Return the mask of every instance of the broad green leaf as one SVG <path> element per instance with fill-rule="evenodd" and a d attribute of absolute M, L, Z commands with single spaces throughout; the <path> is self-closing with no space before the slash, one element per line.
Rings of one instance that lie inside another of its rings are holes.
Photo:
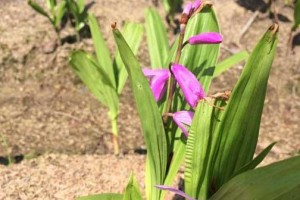
<path fill-rule="evenodd" d="M 217 144 L 220 139 L 220 135 L 215 134 L 215 128 L 217 123 L 219 123 L 223 111 L 218 108 L 225 106 L 225 101 L 222 99 L 207 99 L 199 102 L 197 107 L 189 133 L 186 147 L 185 164 L 185 192 L 190 196 L 196 198 L 203 199 L 207 199 L 209 195 L 209 191 L 212 178 L 213 166 L 217 150 Z"/>
<path fill-rule="evenodd" d="M 300 0 L 295 0 L 294 15 L 294 25 L 293 29 L 296 30 L 297 27 L 300 27 Z"/>
<path fill-rule="evenodd" d="M 213 76 L 214 78 L 219 76 L 222 73 L 226 71 L 238 63 L 242 61 L 247 59 L 249 56 L 248 52 L 245 50 L 240 52 L 239 52 L 233 55 L 228 58 L 227 58 L 216 65 Z"/>
<path fill-rule="evenodd" d="M 150 57 L 151 64 L 152 68 L 166 68 L 169 66 L 164 66 L 166 58 L 168 57 L 169 46 L 168 42 L 167 33 L 165 27 L 161 18 L 156 10 L 152 8 L 147 8 L 149 9 L 146 9 L 145 17 L 146 23 L 145 25 L 146 29 L 148 46 Z"/>
<path fill-rule="evenodd" d="M 235 176 L 242 173 L 255 168 L 256 167 L 261 163 L 271 150 L 276 143 L 274 143 L 276 142 L 272 143 L 267 147 L 256 157 L 250 162 L 238 170 L 234 175 Z"/>
<path fill-rule="evenodd" d="M 42 15 L 46 17 L 52 22 L 52 20 L 50 16 L 48 14 L 39 4 L 32 0 L 29 0 L 28 3 L 33 9 Z"/>
<path fill-rule="evenodd" d="M 103 194 L 91 195 L 87 196 L 77 197 L 76 200 L 123 200 L 123 195 L 119 194 L 111 193 L 106 193 L 108 194 Z"/>
<path fill-rule="evenodd" d="M 162 184 L 165 178 L 166 169 L 167 161 L 167 151 L 166 138 L 163 124 L 162 119 L 148 82 L 143 74 L 139 63 L 128 45 L 122 35 L 117 29 L 113 29 L 113 33 L 122 59 L 128 72 L 133 92 L 137 106 L 138 113 L 141 120 L 142 127 L 146 145 L 147 149 L 147 153 L 146 176 L 151 179 L 146 184 L 146 192 L 148 200 L 158 200 L 160 197 L 160 190 L 155 189 L 153 186 L 157 184 Z"/>
<path fill-rule="evenodd" d="M 251 199 L 260 200 L 298 200 L 300 192 L 300 157 L 298 156 L 285 160 L 263 167 L 245 172 L 233 178 L 229 182 L 222 186 L 218 192 L 209 199 L 212 200 L 247 200 Z"/>
<path fill-rule="evenodd" d="M 124 26 L 122 32 L 125 39 L 129 46 L 135 55 L 137 53 L 143 36 L 143 28 L 142 24 L 130 22 L 127 22 Z M 114 66 L 116 74 L 117 80 L 118 95 L 119 93 L 120 95 L 122 91 L 126 82 L 128 75 L 127 71 L 121 58 L 120 54 L 117 49 L 117 51 L 116 56 L 114 62 Z"/>
<path fill-rule="evenodd" d="M 116 85 L 115 75 L 111 59 L 110 55 L 109 50 L 106 45 L 104 39 L 100 30 L 100 27 L 95 16 L 93 14 L 89 14 L 89 24 L 91 31 L 94 47 L 96 52 L 97 62 L 102 66 L 104 71 L 107 73 L 108 77 L 113 84 L 113 88 L 117 88 Z"/>
<path fill-rule="evenodd" d="M 56 10 L 55 23 L 55 27 L 59 28 L 58 27 L 60 26 L 62 19 L 65 14 L 66 10 L 66 2 L 64 1 L 62 1 L 57 5 Z"/>
<path fill-rule="evenodd" d="M 131 174 L 130 179 L 127 185 L 123 196 L 123 200 L 142 200 L 142 195 L 140 191 L 138 183 L 133 174 Z"/>
<path fill-rule="evenodd" d="M 105 105 L 109 107 L 110 111 L 111 118 L 117 117 L 118 112 L 118 107 L 119 101 L 118 96 L 112 85 L 112 84 L 103 68 L 98 66 L 98 65 L 91 56 L 86 53 L 82 51 L 77 51 L 72 53 L 69 63 L 75 72 L 89 89 L 96 98 Z"/>
<path fill-rule="evenodd" d="M 255 152 L 259 131 L 261 117 L 263 109 L 268 79 L 277 44 L 277 35 L 278 25 L 274 24 L 269 29 L 258 43 L 248 59 L 236 86 L 235 86 L 224 113 L 222 121 L 217 128 L 217 134 L 222 136 L 219 148 L 218 157 L 215 166 L 216 187 L 218 188 L 222 185 L 227 182 L 230 177 L 242 167 L 251 161 Z"/>
<path fill-rule="evenodd" d="M 195 74 L 202 85 L 205 91 L 207 92 L 210 86 L 212 78 L 213 78 L 214 70 L 217 60 L 219 52 L 219 44 L 195 45 L 191 45 L 187 44 L 182 51 L 182 56 L 180 62 L 182 64 L 189 69 Z M 187 25 L 185 37 L 184 42 L 190 37 L 204 32 L 219 32 L 219 27 L 217 19 L 215 13 L 211 7 L 205 7 L 200 13 L 191 18 Z"/>

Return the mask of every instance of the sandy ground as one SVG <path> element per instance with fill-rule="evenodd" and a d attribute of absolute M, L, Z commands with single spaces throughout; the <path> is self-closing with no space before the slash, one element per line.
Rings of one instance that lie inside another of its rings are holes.
<path fill-rule="evenodd" d="M 137 115 L 129 86 L 126 86 L 121 99 L 121 112 L 119 122 L 121 152 L 127 153 L 120 157 L 112 156 L 112 150 L 110 132 L 110 123 L 106 116 L 107 109 L 98 102 L 87 90 L 73 73 L 67 63 L 69 50 L 83 48 L 91 52 L 93 48 L 90 39 L 85 39 L 81 42 L 72 44 L 66 43 L 51 54 L 43 54 L 43 50 L 55 36 L 46 19 L 38 15 L 21 0 L 5 1 L 0 1 L 0 14 L 2 19 L 0 23 L 0 131 L 7 140 L 9 148 L 0 145 L 0 156 L 6 156 L 7 150 L 14 155 L 22 155 L 33 158 L 8 167 L 0 165 L 0 199 L 72 199 L 76 196 L 90 193 L 111 192 L 121 192 L 125 186 L 131 170 L 135 172 L 142 188 L 144 188 L 144 156 L 135 154 L 133 150 L 144 146 L 139 120 Z M 291 22 L 281 22 L 277 56 L 274 62 L 269 82 L 265 108 L 261 126 L 261 133 L 257 150 L 258 152 L 274 141 L 278 142 L 266 159 L 263 164 L 270 163 L 297 154 L 300 149 L 299 118 L 300 76 L 300 49 L 299 45 L 286 55 L 287 49 L 286 45 L 289 33 Z M 222 59 L 234 52 L 244 49 L 251 50 L 259 38 L 273 21 L 261 13 L 258 17 L 239 42 L 239 36 L 242 29 L 254 13 L 238 5 L 233 0 L 227 1 L 214 1 L 224 37 L 220 58 Z M 122 1 L 112 0 L 106 1 L 98 0 L 91 10 L 96 14 L 110 49 L 113 53 L 115 48 L 110 30 L 110 23 L 116 21 L 120 25 L 126 20 L 143 22 L 144 10 L 151 2 L 134 0 Z M 224 74 L 213 83 L 212 91 L 218 91 L 232 88 L 243 68 L 239 65 Z M 144 42 L 137 57 L 143 66 L 149 65 L 147 49 Z M 292 20 L 292 9 L 280 6 L 280 12 Z M 73 35 L 72 30 L 68 29 L 61 36 Z M 163 10 L 161 6 L 160 10 L 163 15 Z M 170 35 L 171 39 L 175 36 Z"/>

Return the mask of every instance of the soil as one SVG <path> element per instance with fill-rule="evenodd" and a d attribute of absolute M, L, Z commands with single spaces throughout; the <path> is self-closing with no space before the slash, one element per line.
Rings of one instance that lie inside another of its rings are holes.
<path fill-rule="evenodd" d="M 66 42 L 52 53 L 43 53 L 49 49 L 56 36 L 46 18 L 37 14 L 22 0 L 0 0 L 0 90 L 0 132 L 9 147 L 0 144 L 0 155 L 2 159 L 9 153 L 15 156 L 22 155 L 25 159 L 19 163 L 8 167 L 0 165 L 0 199 L 72 199 L 76 196 L 104 192 L 122 192 L 131 171 L 135 172 L 142 188 L 144 188 L 144 166 L 145 156 L 137 154 L 137 149 L 145 149 L 139 121 L 129 84 L 126 85 L 121 97 L 121 109 L 119 118 L 120 150 L 125 155 L 118 157 L 113 155 L 109 121 L 107 117 L 108 110 L 95 99 L 75 75 L 68 65 L 68 56 L 71 50 L 82 49 L 93 52 L 93 45 L 91 39 L 86 38 L 74 44 L 70 39 L 75 37 L 73 30 L 68 28 L 61 33 Z M 292 9 L 278 1 L 276 5 L 281 17 L 278 49 L 269 80 L 257 151 L 258 152 L 274 141 L 277 143 L 262 165 L 283 159 L 298 154 L 300 150 L 299 118 L 300 98 L 300 42 L 295 39 L 295 45 L 292 52 L 287 44 L 293 17 Z M 241 38 L 240 34 L 244 26 L 255 13 L 253 9 L 247 9 L 246 4 L 238 4 L 232 0 L 224 1 L 214 0 L 215 6 L 224 38 L 221 50 L 220 60 L 243 49 L 250 51 L 261 36 L 273 22 L 266 13 L 259 13 L 254 22 Z M 115 48 L 110 26 L 111 22 L 117 22 L 120 26 L 126 21 L 144 22 L 144 9 L 148 6 L 153 6 L 152 1 L 129 0 L 125 1 L 109 0 L 105 1 L 99 0 L 92 6 L 91 11 L 96 15 L 110 50 L 114 52 Z M 219 77 L 213 84 L 211 93 L 232 89 L 242 69 L 241 63 Z M 137 54 L 142 66 L 149 66 L 149 58 L 145 41 Z M 162 16 L 166 16 L 160 3 L 158 8 Z M 169 28 L 170 40 L 174 39 L 173 31 Z"/>

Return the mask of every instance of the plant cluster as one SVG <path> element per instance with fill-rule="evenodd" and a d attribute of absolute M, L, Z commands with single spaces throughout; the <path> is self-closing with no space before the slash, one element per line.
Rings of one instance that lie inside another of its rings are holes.
<path fill-rule="evenodd" d="M 255 169 L 276 143 L 269 145 L 255 157 L 260 124 L 271 66 L 275 55 L 277 43 L 278 25 L 274 24 L 267 30 L 250 55 L 243 53 L 230 59 L 230 63 L 237 61 L 242 57 L 247 59 L 242 73 L 233 90 L 209 94 L 209 90 L 212 80 L 228 68 L 228 61 L 217 64 L 219 45 L 223 40 L 215 14 L 211 4 L 196 0 L 184 7 L 180 22 L 180 35 L 170 48 L 163 25 L 154 10 L 148 9 L 146 13 L 146 28 L 151 64 L 152 68 L 142 68 L 126 40 L 115 24 L 112 25 L 112 30 L 121 58 L 128 73 L 142 127 L 147 150 L 146 165 L 146 199 L 153 200 L 164 199 L 166 191 L 174 192 L 187 199 L 215 200 L 252 199 L 297 199 L 300 183 L 300 157 L 298 156 L 264 167 Z M 128 199 L 137 200 L 142 199 L 140 187 L 132 174 L 123 194 L 102 194 L 83 197 L 79 197 L 80 200 L 95 199 Z M 171 187 L 173 181 L 180 167 L 184 162 L 184 191 Z"/>

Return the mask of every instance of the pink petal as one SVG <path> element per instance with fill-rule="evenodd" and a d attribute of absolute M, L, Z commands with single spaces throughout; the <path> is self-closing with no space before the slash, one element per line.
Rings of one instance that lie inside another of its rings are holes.
<path fill-rule="evenodd" d="M 190 2 L 186 4 L 184 8 L 182 13 L 188 15 L 188 17 L 191 13 L 193 9 L 192 5 L 194 5 Z"/>
<path fill-rule="evenodd" d="M 222 42 L 223 38 L 219 33 L 213 32 L 205 32 L 207 33 L 202 33 L 198 35 L 193 36 L 188 39 L 189 44 L 193 45 L 198 44 L 217 44 Z"/>
<path fill-rule="evenodd" d="M 193 3 L 192 8 L 195 10 L 199 8 L 201 6 L 202 2 L 201 0 L 195 0 Z"/>
<path fill-rule="evenodd" d="M 171 66 L 171 70 L 183 93 L 185 97 L 185 99 L 190 106 L 194 108 L 197 106 L 199 100 L 205 98 L 206 95 L 202 87 L 193 73 L 192 73 L 187 69 L 183 66 L 179 64 L 174 64 Z"/>
<path fill-rule="evenodd" d="M 160 188 L 158 189 L 170 191 L 176 193 L 176 194 L 181 196 L 187 199 L 188 200 L 195 200 L 195 199 L 189 196 L 182 191 L 181 191 L 178 189 L 168 186 L 161 185 L 157 185 L 154 187 Z"/>
<path fill-rule="evenodd" d="M 153 93 L 155 100 L 158 101 L 162 98 L 166 90 L 166 84 L 169 78 L 170 74 L 169 70 L 167 69 L 153 69 L 143 68 L 143 70 L 142 70 L 145 76 L 149 79 L 150 85 L 150 87 Z"/>
<path fill-rule="evenodd" d="M 182 131 L 187 138 L 188 136 L 188 131 L 185 126 L 186 125 L 190 126 L 191 125 L 194 114 L 194 112 L 190 111 L 179 111 L 173 114 L 173 119 L 178 126 Z"/>

